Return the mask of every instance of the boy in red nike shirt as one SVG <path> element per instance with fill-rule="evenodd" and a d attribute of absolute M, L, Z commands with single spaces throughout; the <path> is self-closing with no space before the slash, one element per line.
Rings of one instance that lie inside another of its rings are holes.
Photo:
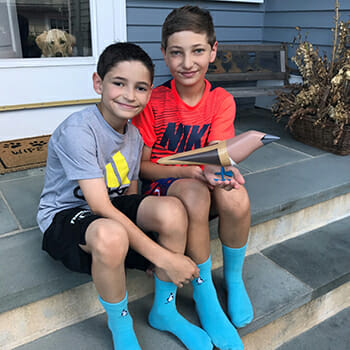
<path fill-rule="evenodd" d="M 221 308 L 211 276 L 210 241 L 208 219 L 209 213 L 213 210 L 219 215 L 219 235 L 223 248 L 224 274 L 228 295 L 228 310 L 231 321 L 237 328 L 243 327 L 253 320 L 253 309 L 242 279 L 242 270 L 250 225 L 250 205 L 248 195 L 243 185 L 244 180 L 238 169 L 230 167 L 234 175 L 231 179 L 223 181 L 215 181 L 218 166 L 166 166 L 155 163 L 158 159 L 172 154 L 202 147 L 234 136 L 234 121 L 236 109 L 233 97 L 222 88 L 214 88 L 205 78 L 209 63 L 215 60 L 217 49 L 217 43 L 211 16 L 208 11 L 195 6 L 185 6 L 172 11 L 165 20 L 162 30 L 162 53 L 173 79 L 153 90 L 150 101 L 142 113 L 131 121 L 138 127 L 145 143 L 141 166 L 141 176 L 144 180 L 143 191 L 149 194 L 175 196 L 181 200 L 187 210 L 189 223 L 186 253 L 200 268 L 200 277 L 192 282 L 196 309 L 202 325 L 216 347 L 223 349 L 243 349 L 243 345 L 237 332 Z M 155 328 L 159 327 L 150 320 L 150 324 Z"/>

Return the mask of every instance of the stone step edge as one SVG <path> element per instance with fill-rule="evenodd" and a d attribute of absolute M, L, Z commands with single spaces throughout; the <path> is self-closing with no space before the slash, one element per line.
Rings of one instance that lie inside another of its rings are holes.
<path fill-rule="evenodd" d="M 275 349 L 315 326 L 319 324 L 350 306 L 350 282 L 348 282 L 317 298 L 312 300 L 275 320 L 253 332 L 246 335 L 242 338 L 245 348 L 250 350 Z"/>
<path fill-rule="evenodd" d="M 247 250 L 247 254 L 255 253 L 271 246 L 277 244 L 305 233 L 350 216 L 350 193 L 347 193 L 302 209 L 255 225 L 250 228 L 249 240 Z M 210 221 L 211 243 L 211 255 L 221 260 L 222 258 L 221 246 L 219 243 L 217 231 L 218 223 L 218 218 Z"/>
<path fill-rule="evenodd" d="M 5 346 L 15 347 L 27 343 L 57 330 L 102 313 L 103 311 L 97 299 L 97 295 L 94 285 L 90 282 L 64 292 L 0 314 L 0 327 L 3 331 L 0 337 L 0 347 Z M 282 218 L 275 219 L 256 225 L 252 227 L 247 251 L 247 255 L 253 254 L 270 246 L 312 230 L 347 216 L 350 211 L 350 195 L 343 195 L 327 201 L 322 202 L 294 213 L 286 215 Z M 154 282 L 143 273 L 138 271 L 129 271 L 127 282 L 128 295 L 130 301 L 140 298 L 152 292 Z M 218 238 L 211 239 L 211 252 L 213 264 L 212 269 L 222 267 L 222 259 L 221 244 Z M 217 220 L 212 220 L 211 225 L 211 230 L 216 230 Z M 305 218 L 318 218 L 311 222 Z M 288 234 L 283 235 L 279 233 L 288 230 Z"/>
<path fill-rule="evenodd" d="M 306 303 L 283 315 L 255 331 L 243 336 L 242 340 L 246 349 L 252 350 L 271 349 L 276 349 L 280 346 L 321 323 L 345 309 L 350 307 L 350 282 L 348 282 L 321 296 Z M 13 346 L 6 346 L 1 349 L 8 350 L 13 349 Z M 14 346 L 22 345 L 26 343 L 22 343 Z M 95 314 L 98 315 L 104 311 Z"/>

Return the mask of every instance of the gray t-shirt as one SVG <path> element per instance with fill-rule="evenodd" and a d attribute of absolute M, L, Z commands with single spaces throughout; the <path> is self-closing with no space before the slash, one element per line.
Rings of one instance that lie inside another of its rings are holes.
<path fill-rule="evenodd" d="M 44 187 L 40 199 L 37 221 L 42 232 L 45 232 L 51 223 L 56 213 L 69 208 L 80 207 L 88 209 L 88 205 L 83 196 L 78 184 L 77 180 L 100 178 L 104 178 L 110 198 L 122 195 L 128 188 L 131 181 L 138 179 L 143 141 L 136 127 L 128 122 L 125 134 L 118 133 L 106 122 L 96 106 L 91 106 L 71 115 L 59 125 L 50 138 L 49 144 Z"/>

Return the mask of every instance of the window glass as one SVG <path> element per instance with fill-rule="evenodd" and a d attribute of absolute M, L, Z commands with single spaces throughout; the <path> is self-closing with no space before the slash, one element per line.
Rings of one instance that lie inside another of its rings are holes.
<path fill-rule="evenodd" d="M 28 58 L 51 57 L 92 56 L 90 13 L 89 0 L 0 0 L 0 58 Z"/>

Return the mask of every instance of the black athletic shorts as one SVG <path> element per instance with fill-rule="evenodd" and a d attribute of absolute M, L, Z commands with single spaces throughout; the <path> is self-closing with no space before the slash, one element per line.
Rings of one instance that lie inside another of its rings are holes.
<path fill-rule="evenodd" d="M 92 260 L 91 255 L 83 251 L 78 244 L 86 245 L 85 234 L 90 223 L 97 219 L 101 218 L 101 216 L 95 215 L 89 210 L 78 207 L 61 211 L 55 215 L 52 223 L 44 234 L 42 245 L 42 249 L 49 253 L 54 259 L 62 262 L 68 269 L 78 272 L 91 274 L 91 266 Z M 112 204 L 136 224 L 137 213 L 139 205 L 146 195 L 126 195 L 117 197 L 112 200 Z M 142 270 L 146 270 L 150 263 L 149 261 L 132 249 L 129 249 L 125 262 L 126 268 L 134 268 Z M 152 232 L 146 232 L 147 235 L 154 240 L 156 240 L 156 234 Z"/>

